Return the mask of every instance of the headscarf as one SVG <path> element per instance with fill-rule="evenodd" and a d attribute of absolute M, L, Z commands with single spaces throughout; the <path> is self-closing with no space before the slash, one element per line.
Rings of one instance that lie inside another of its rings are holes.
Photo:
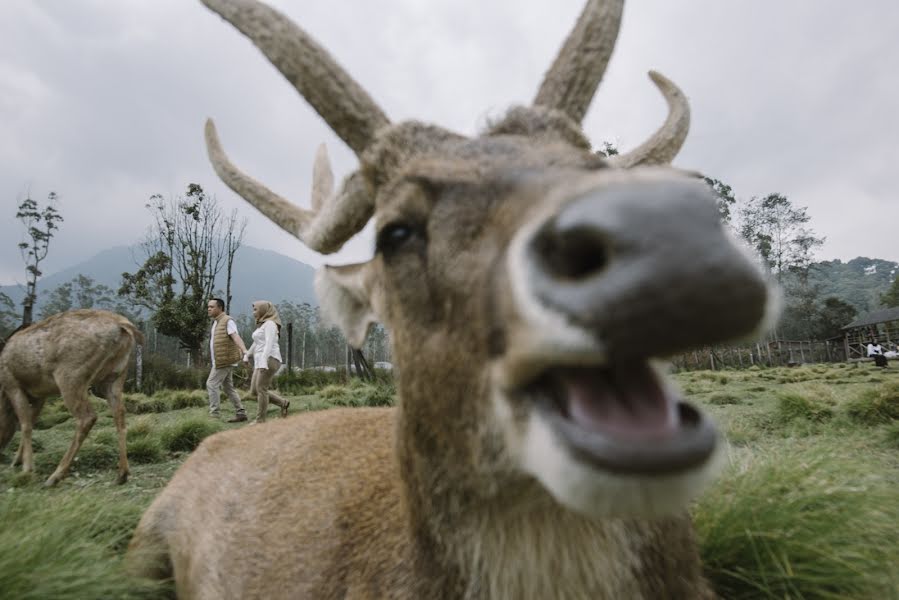
<path fill-rule="evenodd" d="M 261 314 L 256 320 L 256 325 L 261 326 L 266 321 L 272 321 L 277 325 L 279 333 L 282 326 L 277 309 L 271 302 L 263 300 L 253 302 L 254 309 L 258 305 L 262 309 Z"/>

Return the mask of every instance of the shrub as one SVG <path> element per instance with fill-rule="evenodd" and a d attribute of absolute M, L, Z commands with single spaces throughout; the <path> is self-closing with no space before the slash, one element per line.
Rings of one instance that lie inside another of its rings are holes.
<path fill-rule="evenodd" d="M 146 353 L 143 358 L 143 378 L 141 392 L 152 394 L 158 390 L 175 389 L 196 389 L 205 387 L 205 382 L 209 372 L 206 368 L 188 368 L 177 365 L 160 354 Z"/>
<path fill-rule="evenodd" d="M 890 570 L 899 556 L 899 517 L 894 492 L 887 481 L 871 476 L 865 459 L 855 461 L 829 453 L 822 454 L 818 446 L 803 452 L 781 452 L 764 455 L 744 470 L 733 468 L 723 480 L 700 500 L 695 510 L 695 518 L 705 569 L 719 597 L 734 600 L 762 598 L 886 598 L 896 581 Z"/>
<path fill-rule="evenodd" d="M 154 431 L 154 427 L 150 418 L 144 417 L 138 417 L 128 424 L 126 438 L 129 442 L 133 440 L 148 436 Z"/>
<path fill-rule="evenodd" d="M 158 413 L 170 411 L 170 406 L 162 396 L 154 396 L 150 397 L 143 394 L 132 394 L 124 396 L 124 400 L 126 412 L 136 414 Z"/>
<path fill-rule="evenodd" d="M 847 403 L 846 407 L 848 416 L 855 422 L 866 425 L 875 425 L 888 423 L 899 418 L 899 383 L 890 383 L 877 388 L 867 389 L 862 392 L 854 399 Z"/>
<path fill-rule="evenodd" d="M 202 440 L 211 435 L 224 429 L 223 425 L 218 421 L 211 420 L 207 418 L 190 418 L 165 428 L 160 436 L 163 447 L 172 452 L 189 452 L 194 450 Z"/>
<path fill-rule="evenodd" d="M 170 400 L 170 405 L 172 410 L 178 410 L 187 408 L 204 407 L 208 405 L 208 396 L 204 390 L 198 390 L 188 391 L 180 390 L 174 392 L 169 396 Z"/>
<path fill-rule="evenodd" d="M 159 463 L 164 461 L 165 457 L 161 443 L 157 438 L 149 436 L 142 436 L 133 439 L 129 439 L 127 445 L 128 458 L 130 462 L 137 464 L 146 464 Z"/>

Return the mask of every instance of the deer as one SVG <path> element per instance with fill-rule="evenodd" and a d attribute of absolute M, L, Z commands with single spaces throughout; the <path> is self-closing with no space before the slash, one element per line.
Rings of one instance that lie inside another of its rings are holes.
<path fill-rule="evenodd" d="M 248 37 L 355 153 L 360 165 L 337 186 L 323 145 L 314 162 L 310 209 L 302 208 L 244 173 L 226 156 L 212 119 L 206 121 L 205 138 L 211 163 L 224 183 L 277 225 L 320 254 L 333 253 L 374 218 L 376 251 L 367 262 L 321 268 L 315 276 L 318 301 L 354 347 L 360 347 L 374 322 L 389 329 L 397 390 L 396 407 L 331 409 L 209 437 L 190 455 L 142 517 L 129 545 L 128 560 L 137 575 L 173 580 L 178 598 L 307 598 L 488 599 L 502 598 L 715 598 L 704 574 L 688 505 L 714 475 L 722 443 L 712 419 L 683 398 L 665 372 L 664 358 L 694 347 L 752 336 L 776 315 L 776 290 L 757 263 L 725 230 L 717 216 L 714 194 L 694 173 L 670 166 L 689 130 L 689 104 L 679 87 L 656 71 L 649 74 L 670 107 L 664 123 L 646 142 L 623 154 L 605 158 L 594 152 L 580 125 L 611 56 L 620 25 L 622 0 L 589 0 L 529 105 L 513 107 L 474 138 L 419 121 L 393 123 L 369 95 L 313 38 L 281 13 L 256 0 L 203 0 L 205 5 Z"/>
<path fill-rule="evenodd" d="M 77 309 L 56 314 L 16 331 L 7 341 L 0 354 L 0 451 L 7 446 L 19 425 L 21 438 L 12 466 L 22 465 L 22 472 L 33 472 L 32 432 L 48 396 L 59 395 L 76 422 L 75 436 L 56 469 L 45 482 L 46 487 L 53 486 L 66 476 L 77 453 L 98 418 L 88 398 L 89 389 L 107 401 L 117 429 L 119 456 L 117 483 L 124 484 L 129 476 L 126 443 L 125 410 L 122 397 L 131 354 L 136 344 L 144 344 L 142 332 L 124 316 L 105 310 Z"/>

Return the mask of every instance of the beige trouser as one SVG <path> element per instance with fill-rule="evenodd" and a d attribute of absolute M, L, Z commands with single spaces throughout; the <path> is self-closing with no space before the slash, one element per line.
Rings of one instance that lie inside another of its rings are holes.
<path fill-rule="evenodd" d="M 258 406 L 256 418 L 257 422 L 265 422 L 269 401 L 277 406 L 282 407 L 287 406 L 287 401 L 277 394 L 269 390 L 271 383 L 281 364 L 277 359 L 269 356 L 267 369 L 255 368 L 253 372 L 249 394 L 256 394 L 257 398 Z"/>
<path fill-rule="evenodd" d="M 235 410 L 238 415 L 245 415 L 246 413 L 238 394 L 233 385 L 233 365 L 220 368 L 212 368 L 206 383 L 209 399 L 209 411 L 211 415 L 218 416 L 220 413 L 220 390 L 222 390 L 234 406 Z"/>

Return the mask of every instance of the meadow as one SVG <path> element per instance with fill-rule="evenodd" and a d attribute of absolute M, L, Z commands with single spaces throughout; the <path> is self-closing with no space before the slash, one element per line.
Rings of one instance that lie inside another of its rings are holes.
<path fill-rule="evenodd" d="M 708 576 L 721 598 L 816 598 L 899 599 L 899 399 L 899 368 L 880 370 L 868 363 L 731 371 L 699 371 L 674 374 L 685 395 L 708 410 L 719 423 L 727 441 L 720 478 L 696 502 L 693 511 Z M 152 395 L 126 394 L 131 478 L 124 486 L 115 485 L 116 439 L 112 419 L 102 400 L 92 399 L 100 418 L 78 455 L 70 476 L 50 490 L 42 486 L 72 439 L 75 424 L 59 400 L 47 403 L 34 436 L 36 474 L 25 474 L 9 466 L 18 441 L 18 434 L 0 458 L 0 597 L 25 599 L 78 598 L 158 598 L 171 593 L 164 585 L 129 578 L 123 571 L 124 550 L 142 512 L 192 450 L 209 434 L 246 425 L 208 419 L 205 390 L 158 390 Z M 339 373 L 305 380 L 283 380 L 279 386 L 291 402 L 291 414 L 340 406 L 387 405 L 394 401 L 393 385 L 385 375 L 375 384 L 340 380 Z M 246 402 L 248 414 L 255 414 L 255 402 Z M 222 406 L 227 418 L 231 406 L 226 401 Z"/>

